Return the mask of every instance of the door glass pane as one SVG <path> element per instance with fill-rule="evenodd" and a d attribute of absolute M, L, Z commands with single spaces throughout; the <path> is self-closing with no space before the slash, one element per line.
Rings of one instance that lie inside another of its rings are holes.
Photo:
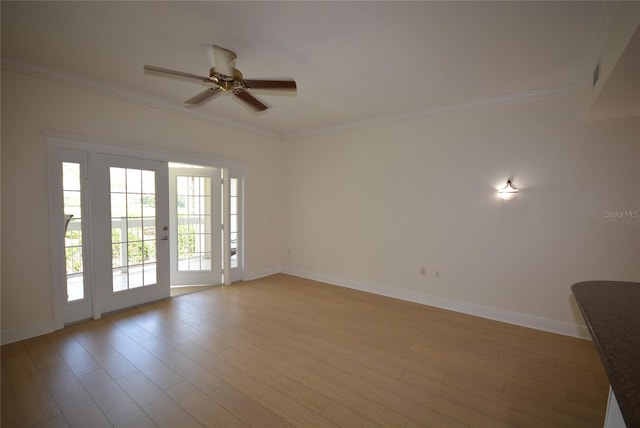
<path fill-rule="evenodd" d="M 80 164 L 72 162 L 62 162 L 62 169 L 63 193 L 63 207 L 65 219 L 65 258 L 67 302 L 71 302 L 84 299 L 85 295 L 83 270 L 82 235 L 81 183 Z"/>
<path fill-rule="evenodd" d="M 112 263 L 113 291 L 116 292 L 156 284 L 156 243 L 155 172 L 141 169 L 110 167 Z"/>
<path fill-rule="evenodd" d="M 211 178 L 194 176 L 176 176 L 176 207 L 178 258 L 178 271 L 211 271 L 211 243 L 212 239 L 211 222 Z"/>
<path fill-rule="evenodd" d="M 231 178 L 229 183 L 230 185 L 230 205 L 229 203 L 230 211 L 230 254 L 231 252 L 230 267 L 233 268 L 238 267 L 238 254 L 237 256 L 238 248 L 238 201 L 239 197 L 238 192 L 238 178 Z"/>

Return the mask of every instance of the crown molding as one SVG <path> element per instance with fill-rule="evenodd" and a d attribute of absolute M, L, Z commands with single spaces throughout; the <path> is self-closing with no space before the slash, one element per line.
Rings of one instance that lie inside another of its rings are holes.
<path fill-rule="evenodd" d="M 362 128 L 383 123 L 439 114 L 450 112 L 454 112 L 474 109 L 491 106 L 506 105 L 562 96 L 577 93 L 580 87 L 577 84 L 565 85 L 515 93 L 463 103 L 433 107 L 406 112 L 394 115 L 387 115 L 369 119 L 306 131 L 282 135 L 283 139 L 291 139 L 319 134 Z"/>
<path fill-rule="evenodd" d="M 186 109 L 182 104 L 174 103 L 158 97 L 151 96 L 141 92 L 129 89 L 103 81 L 84 77 L 79 75 L 32 64 L 17 60 L 3 57 L 1 67 L 4 69 L 64 83 L 80 88 L 112 96 L 143 105 L 160 109 L 192 118 L 257 134 L 273 137 L 281 137 L 280 134 L 251 126 L 229 119 L 212 116 L 197 110 Z"/>
<path fill-rule="evenodd" d="M 23 73 L 64 83 L 81 88 L 113 96 L 144 105 L 183 115 L 192 118 L 257 134 L 289 140 L 313 135 L 357 129 L 379 124 L 451 112 L 462 111 L 491 106 L 506 105 L 572 94 L 578 92 L 579 88 L 577 83 L 509 94 L 463 103 L 426 108 L 393 115 L 385 115 L 364 120 L 286 134 L 282 134 L 250 126 L 234 120 L 212 116 L 197 110 L 185 109 L 183 105 L 102 81 L 27 63 L 9 58 L 2 58 L 2 69 Z"/>
<path fill-rule="evenodd" d="M 54 130 L 45 129 L 41 132 L 47 137 L 47 141 L 51 146 L 118 155 L 128 157 L 140 158 L 168 162 L 176 162 L 199 165 L 216 168 L 225 168 L 240 171 L 246 174 L 249 168 L 249 164 L 243 161 L 211 156 L 199 153 L 182 150 L 174 150 L 148 146 L 137 142 L 114 139 L 107 139 L 85 135 L 76 134 Z"/>

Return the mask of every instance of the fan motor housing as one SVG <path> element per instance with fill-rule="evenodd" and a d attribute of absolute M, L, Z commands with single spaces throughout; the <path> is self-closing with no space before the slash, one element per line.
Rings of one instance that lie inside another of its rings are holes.
<path fill-rule="evenodd" d="M 216 71 L 215 67 L 210 68 L 210 78 L 217 84 L 218 84 L 223 91 L 231 90 L 239 86 L 243 88 L 242 82 L 243 74 L 238 70 L 233 67 L 233 76 L 225 75 Z"/>

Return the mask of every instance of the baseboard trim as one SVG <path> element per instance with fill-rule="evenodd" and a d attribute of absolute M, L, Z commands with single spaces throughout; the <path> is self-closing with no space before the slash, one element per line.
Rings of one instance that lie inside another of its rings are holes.
<path fill-rule="evenodd" d="M 254 280 L 284 272 L 282 268 L 278 266 L 274 267 L 263 269 L 258 271 L 248 272 L 244 275 L 244 281 Z"/>
<path fill-rule="evenodd" d="M 249 281 L 281 273 L 375 294 L 435 307 L 530 328 L 590 340 L 588 329 L 584 326 L 538 317 L 533 315 L 514 312 L 501 309 L 462 301 L 375 285 L 363 282 L 310 272 L 290 267 L 272 267 L 247 273 L 244 280 Z M 4 345 L 50 333 L 55 331 L 54 322 L 50 320 L 0 332 L 0 344 Z"/>
<path fill-rule="evenodd" d="M 0 343 L 4 345 L 50 333 L 55 331 L 53 320 L 50 320 L 21 327 L 1 331 L 0 336 L 1 336 Z"/>
<path fill-rule="evenodd" d="M 544 318 L 535 316 L 467 302 L 403 290 L 398 290 L 357 281 L 344 279 L 327 275 L 310 272 L 294 268 L 286 267 L 282 269 L 282 273 L 339 286 L 426 305 L 511 324 L 573 337 L 590 340 L 590 336 L 587 328 L 579 325 Z"/>

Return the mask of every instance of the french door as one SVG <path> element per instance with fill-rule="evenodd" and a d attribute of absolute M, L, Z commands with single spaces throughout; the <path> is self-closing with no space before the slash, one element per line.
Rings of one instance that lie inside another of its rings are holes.
<path fill-rule="evenodd" d="M 49 175 L 53 310 L 55 328 L 92 317 L 96 319 L 106 313 L 169 297 L 171 285 L 214 285 L 243 279 L 244 249 L 242 204 L 244 184 L 243 169 L 177 164 L 156 153 L 117 149 L 111 146 L 72 141 L 64 137 L 48 136 L 49 150 Z"/>
<path fill-rule="evenodd" d="M 171 236 L 170 261 L 172 286 L 201 285 L 216 285 L 222 283 L 222 269 L 223 265 L 221 223 L 221 172 L 219 168 L 205 167 L 188 167 L 184 165 L 169 164 L 170 226 Z"/>
<path fill-rule="evenodd" d="M 92 207 L 93 255 L 95 270 L 95 286 L 101 314 L 164 298 L 169 297 L 169 238 L 167 172 L 167 162 L 97 154 L 95 160 Z"/>

